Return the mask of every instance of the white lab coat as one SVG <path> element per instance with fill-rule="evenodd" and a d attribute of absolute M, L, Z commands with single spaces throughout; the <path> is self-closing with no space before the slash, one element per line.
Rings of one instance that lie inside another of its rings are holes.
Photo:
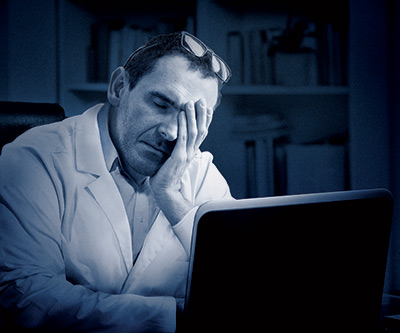
<path fill-rule="evenodd" d="M 72 117 L 61 122 L 30 130 L 3 149 L 0 162 L 0 307 L 6 315 L 12 317 L 20 324 L 31 327 L 43 325 L 53 328 L 61 325 L 77 331 L 143 332 L 170 332 L 175 330 L 176 301 L 184 298 L 192 226 L 195 208 L 173 228 L 160 211 L 145 240 L 143 248 L 134 266 L 132 259 L 132 242 L 129 224 L 122 199 L 104 161 L 97 122 L 98 105 L 90 109 L 80 116 Z M 197 205 L 212 199 L 231 198 L 228 186 L 212 162 L 211 154 L 198 152 L 182 180 L 182 191 L 186 198 Z"/>

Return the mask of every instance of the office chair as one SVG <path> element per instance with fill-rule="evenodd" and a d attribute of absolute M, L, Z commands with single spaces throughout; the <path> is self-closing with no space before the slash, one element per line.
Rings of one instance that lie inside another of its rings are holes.
<path fill-rule="evenodd" d="M 3 146 L 8 143 L 13 141 L 14 139 L 27 130 L 33 127 L 50 123 L 62 120 L 65 118 L 65 113 L 63 108 L 59 104 L 53 103 L 41 103 L 19 102 L 10 102 L 0 101 L 0 154 Z"/>

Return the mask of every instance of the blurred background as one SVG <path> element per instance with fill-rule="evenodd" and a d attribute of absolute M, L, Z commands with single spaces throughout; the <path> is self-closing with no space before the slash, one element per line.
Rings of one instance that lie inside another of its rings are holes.
<path fill-rule="evenodd" d="M 223 90 L 223 100 L 215 114 L 209 135 L 202 148 L 213 153 L 215 163 L 227 180 L 235 197 L 242 198 L 381 187 L 391 190 L 395 198 L 395 211 L 384 302 L 392 312 L 400 297 L 400 179 L 398 170 L 400 165 L 400 139 L 398 135 L 400 122 L 400 2 L 395 0 L 330 0 L 317 2 L 308 0 L 181 0 L 156 1 L 34 0 L 0 0 L 0 101 L 46 102 L 61 104 L 67 117 L 80 114 L 93 105 L 106 101 L 107 81 L 112 70 L 123 63 L 132 51 L 156 34 L 185 30 L 198 36 L 232 67 L 233 77 Z"/>

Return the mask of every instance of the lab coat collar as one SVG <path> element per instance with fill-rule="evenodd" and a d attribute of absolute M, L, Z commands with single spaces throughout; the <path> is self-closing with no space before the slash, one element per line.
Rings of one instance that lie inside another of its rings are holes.
<path fill-rule="evenodd" d="M 105 103 L 100 109 L 98 113 L 98 124 L 101 142 L 104 158 L 107 168 L 107 170 L 111 172 L 114 167 L 115 169 L 116 164 L 119 160 L 119 156 L 110 136 L 108 122 L 110 105 Z"/>
<path fill-rule="evenodd" d="M 87 110 L 82 116 L 82 121 L 77 123 L 76 137 L 75 141 L 76 163 L 76 167 L 78 171 L 87 172 L 92 174 L 98 176 L 107 171 L 106 162 L 105 162 L 101 145 L 99 130 L 97 119 L 97 115 L 103 104 L 99 104 Z"/>
<path fill-rule="evenodd" d="M 115 183 L 107 168 L 102 149 L 97 119 L 97 115 L 103 104 L 98 104 L 85 112 L 82 116 L 82 121 L 77 123 L 77 127 L 75 144 L 76 158 L 76 167 L 78 171 L 92 174 L 96 178 L 90 182 L 86 186 L 107 217 L 118 239 L 120 250 L 128 273 L 133 265 L 132 252 L 132 246 L 131 233 L 128 219 L 121 196 Z"/>

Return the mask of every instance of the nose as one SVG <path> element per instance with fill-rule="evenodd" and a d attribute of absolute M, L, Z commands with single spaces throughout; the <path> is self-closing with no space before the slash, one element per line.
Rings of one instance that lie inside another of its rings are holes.
<path fill-rule="evenodd" d="M 177 139 L 178 131 L 178 119 L 176 115 L 169 117 L 162 122 L 158 128 L 159 132 L 163 138 L 169 141 L 174 141 Z"/>

